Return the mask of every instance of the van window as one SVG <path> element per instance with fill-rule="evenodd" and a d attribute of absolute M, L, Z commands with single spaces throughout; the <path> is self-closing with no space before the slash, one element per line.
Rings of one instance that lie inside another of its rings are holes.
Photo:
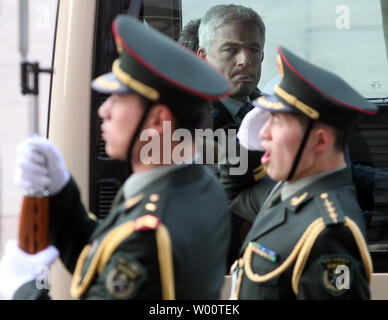
<path fill-rule="evenodd" d="M 265 57 L 263 63 L 262 76 L 259 85 L 261 89 L 278 74 L 276 59 L 276 48 L 280 45 L 286 47 L 296 54 L 309 61 L 341 76 L 366 98 L 388 98 L 388 79 L 387 46 L 385 39 L 388 39 L 388 0 L 329 0 L 325 1 L 313 0 L 297 0 L 293 1 L 275 0 L 268 1 L 240 0 L 232 3 L 250 7 L 260 14 L 266 26 Z M 214 0 L 182 0 L 182 19 L 183 27 L 188 21 L 201 17 L 212 6 L 229 2 Z"/>

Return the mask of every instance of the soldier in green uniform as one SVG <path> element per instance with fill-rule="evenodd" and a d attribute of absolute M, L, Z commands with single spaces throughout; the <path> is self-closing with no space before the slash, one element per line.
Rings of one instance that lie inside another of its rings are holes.
<path fill-rule="evenodd" d="M 101 127 L 107 153 L 112 158 L 131 161 L 133 172 L 116 196 L 109 215 L 105 220 L 97 221 L 90 217 L 81 203 L 79 190 L 67 170 L 59 152 L 51 142 L 45 139 L 31 138 L 22 144 L 18 152 L 16 183 L 25 189 L 46 190 L 50 191 L 50 241 L 58 250 L 62 261 L 73 275 L 71 294 L 77 299 L 218 299 L 223 284 L 229 238 L 230 222 L 224 190 L 214 175 L 205 166 L 193 165 L 194 141 L 180 141 L 170 135 L 167 125 L 171 125 L 172 135 L 178 128 L 190 133 L 200 126 L 207 99 L 218 99 L 228 93 L 231 87 L 229 81 L 203 61 L 162 34 L 127 15 L 121 15 L 115 19 L 112 27 L 120 58 L 114 62 L 111 73 L 99 77 L 91 83 L 94 90 L 111 95 L 97 111 L 103 122 Z M 36 287 L 34 265 L 49 266 L 56 257 L 55 248 L 51 247 L 35 255 L 27 255 L 10 243 L 0 264 L 0 289 L 8 298 L 21 299 L 47 298 L 47 289 Z M 141 135 L 147 132 L 152 141 L 156 141 L 151 157 L 144 151 L 149 141 Z M 181 156 L 185 163 L 179 163 L 174 156 L 181 155 L 176 150 L 184 142 L 184 150 L 192 150 Z"/>
<path fill-rule="evenodd" d="M 278 64 L 282 80 L 275 88 L 273 95 L 260 97 L 254 103 L 257 108 L 251 111 L 243 121 L 238 136 L 241 144 L 252 152 L 262 151 L 262 168 L 258 174 L 263 177 L 265 171 L 277 184 L 263 205 L 263 200 L 274 183 L 264 178 L 251 186 L 246 180 L 240 183 L 245 186 L 239 197 L 244 197 L 249 212 L 255 204 L 249 200 L 255 198 L 259 211 L 241 249 L 239 258 L 233 267 L 232 299 L 370 299 L 369 287 L 372 271 L 372 265 L 365 239 L 365 219 L 358 203 L 350 169 L 344 160 L 344 149 L 348 134 L 355 125 L 358 113 L 376 114 L 378 108 L 363 98 L 339 77 L 307 62 L 284 48 L 278 48 Z M 270 117 L 264 124 L 260 123 L 263 113 L 270 111 Z M 262 192 L 260 201 L 257 197 L 258 192 Z"/>

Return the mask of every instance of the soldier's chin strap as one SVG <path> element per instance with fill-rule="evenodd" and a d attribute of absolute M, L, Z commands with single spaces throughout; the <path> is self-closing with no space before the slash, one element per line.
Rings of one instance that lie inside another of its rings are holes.
<path fill-rule="evenodd" d="M 141 131 L 145 122 L 146 119 L 152 107 L 155 103 L 156 102 L 147 99 L 143 109 L 145 109 L 141 119 L 135 132 L 131 141 L 129 148 L 128 149 L 126 162 L 127 160 L 132 171 L 132 162 L 131 164 L 132 159 L 132 155 L 133 149 L 138 137 L 140 137 Z"/>
<path fill-rule="evenodd" d="M 315 121 L 310 119 L 306 129 L 305 133 L 298 150 L 297 154 L 295 158 L 290 172 L 286 180 L 287 181 L 291 180 L 293 177 L 295 173 L 297 168 L 304 149 L 311 131 L 314 125 Z"/>

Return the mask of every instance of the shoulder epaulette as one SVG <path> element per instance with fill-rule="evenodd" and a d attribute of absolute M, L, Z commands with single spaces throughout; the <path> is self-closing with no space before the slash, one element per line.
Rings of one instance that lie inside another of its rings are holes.
<path fill-rule="evenodd" d="M 133 231 L 153 230 L 157 229 L 161 222 L 160 218 L 152 215 L 147 214 L 138 218 L 133 221 Z"/>
<path fill-rule="evenodd" d="M 141 193 L 137 195 L 128 199 L 124 201 L 125 210 L 131 210 L 134 206 L 139 205 L 143 206 L 143 215 L 150 215 L 157 216 L 162 218 L 164 208 L 167 201 L 168 196 L 164 194 L 162 195 L 157 193 L 145 194 Z"/>
<path fill-rule="evenodd" d="M 315 197 L 315 203 L 318 208 L 318 212 L 319 212 L 326 226 L 329 226 L 335 224 L 343 224 L 345 221 L 345 217 L 343 209 L 341 204 L 336 195 L 333 191 L 322 192 L 322 193 Z"/>

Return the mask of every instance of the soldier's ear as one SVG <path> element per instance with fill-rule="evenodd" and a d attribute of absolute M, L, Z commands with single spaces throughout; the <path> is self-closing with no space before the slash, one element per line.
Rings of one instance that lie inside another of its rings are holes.
<path fill-rule="evenodd" d="M 154 106 L 153 106 L 152 110 L 151 110 L 147 120 L 147 122 L 145 126 L 146 129 L 154 129 L 160 134 L 162 134 L 164 129 L 166 129 L 168 125 L 170 129 L 170 130 L 174 128 L 174 117 L 170 109 L 164 104 L 158 104 Z"/>
<path fill-rule="evenodd" d="M 206 51 L 203 47 L 200 47 L 197 52 L 197 56 L 206 61 L 207 60 L 207 56 Z"/>
<path fill-rule="evenodd" d="M 314 136 L 314 144 L 315 142 L 314 150 L 316 153 L 320 153 L 326 151 L 329 147 L 334 142 L 334 138 L 330 131 L 326 128 L 324 127 L 320 127 L 315 131 Z"/>
<path fill-rule="evenodd" d="M 261 63 L 263 61 L 264 57 L 264 49 L 262 52 L 262 56 Z"/>

